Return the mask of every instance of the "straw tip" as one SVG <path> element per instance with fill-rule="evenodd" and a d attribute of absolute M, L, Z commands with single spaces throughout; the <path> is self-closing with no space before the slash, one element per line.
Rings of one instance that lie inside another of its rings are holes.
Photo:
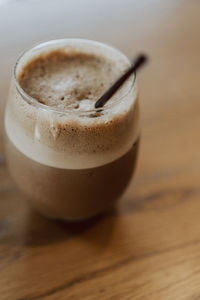
<path fill-rule="evenodd" d="M 148 60 L 148 56 L 146 54 L 142 53 L 143 54 L 139 54 L 138 59 L 141 63 L 146 63 Z"/>

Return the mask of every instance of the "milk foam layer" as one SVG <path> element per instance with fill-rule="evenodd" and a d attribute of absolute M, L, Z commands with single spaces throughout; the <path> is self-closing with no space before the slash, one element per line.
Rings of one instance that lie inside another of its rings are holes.
<path fill-rule="evenodd" d="M 77 53 L 67 53 L 61 50 L 44 54 L 36 58 L 24 68 L 18 78 L 19 83 L 25 92 L 38 101 L 46 105 L 64 110 L 90 110 L 94 109 L 94 103 L 111 85 L 114 79 L 118 76 L 122 68 L 116 66 L 115 62 L 107 60 L 103 57 L 95 56 L 91 54 Z"/>
<path fill-rule="evenodd" d="M 27 52 L 25 59 L 18 63 L 17 75 L 24 73 L 22 86 L 27 93 L 36 99 L 29 103 L 21 91 L 17 90 L 14 81 L 10 92 L 10 96 L 6 113 L 5 125 L 8 136 L 13 143 L 23 154 L 40 163 L 54 167 L 72 169 L 79 169 L 97 167 L 113 161 L 125 154 L 131 147 L 138 137 L 139 132 L 138 123 L 138 105 L 136 88 L 132 77 L 110 100 L 101 113 L 87 110 L 93 109 L 95 101 L 128 66 L 129 62 L 125 56 L 113 48 L 94 42 L 78 40 L 67 40 L 50 45 L 46 48 L 40 47 L 33 52 Z M 60 64 L 62 71 L 57 73 L 58 77 L 57 83 L 53 85 L 52 80 L 56 82 L 55 76 L 48 81 L 48 76 L 43 74 L 43 79 L 37 80 L 42 68 L 35 68 L 32 84 L 26 82 L 31 75 L 25 72 L 31 63 L 34 70 L 34 59 L 49 58 L 41 63 L 52 62 L 50 57 L 56 57 L 57 63 L 51 66 L 55 70 L 55 66 Z M 65 60 L 66 68 L 63 69 L 63 60 Z M 70 66 L 67 74 L 67 64 Z M 41 82 L 41 87 L 37 84 Z M 35 88 L 30 88 L 34 86 L 35 79 Z"/>

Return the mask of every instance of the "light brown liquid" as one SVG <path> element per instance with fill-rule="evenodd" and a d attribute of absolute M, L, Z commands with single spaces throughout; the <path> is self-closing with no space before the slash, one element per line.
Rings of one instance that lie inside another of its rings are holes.
<path fill-rule="evenodd" d="M 29 197 L 36 208 L 43 214 L 49 217 L 60 219 L 80 219 L 90 217 L 99 213 L 111 207 L 119 198 L 127 186 L 130 180 L 136 165 L 138 149 L 138 141 L 134 144 L 130 151 L 120 158 L 113 162 L 99 167 L 86 169 L 74 170 L 49 167 L 36 162 L 24 155 L 13 145 L 11 141 L 7 137 L 7 154 L 9 157 L 9 168 L 15 181 L 24 193 Z"/>
<path fill-rule="evenodd" d="M 10 172 L 19 187 L 31 200 L 34 206 L 43 214 L 52 218 L 73 220 L 91 217 L 105 210 L 118 200 L 129 182 L 136 165 L 138 149 L 138 108 L 137 93 L 134 94 L 130 80 L 110 99 L 108 107 L 104 107 L 100 113 L 90 112 L 94 107 L 94 103 L 127 67 L 128 61 L 122 55 L 111 48 L 111 55 L 97 55 L 89 53 L 57 50 L 41 54 L 27 63 L 17 75 L 17 79 L 22 89 L 39 103 L 47 106 L 41 109 L 25 101 L 22 95 L 16 91 L 15 87 L 11 89 L 10 100 L 7 105 L 5 122 L 6 132 L 6 150 Z M 63 114 L 55 112 L 58 108 Z M 47 108 L 56 109 L 51 112 Z M 132 92 L 127 95 L 127 90 Z M 121 102 L 117 101 L 121 97 Z"/>

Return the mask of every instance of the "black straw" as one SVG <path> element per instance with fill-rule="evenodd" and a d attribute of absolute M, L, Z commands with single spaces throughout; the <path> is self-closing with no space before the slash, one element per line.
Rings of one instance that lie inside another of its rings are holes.
<path fill-rule="evenodd" d="M 97 100 L 95 104 L 95 108 L 100 108 L 104 106 L 107 102 L 116 92 L 129 77 L 132 73 L 136 72 L 136 70 L 142 66 L 147 60 L 147 59 L 146 55 L 141 54 L 134 60 L 130 68 L 114 83 L 101 97 Z"/>

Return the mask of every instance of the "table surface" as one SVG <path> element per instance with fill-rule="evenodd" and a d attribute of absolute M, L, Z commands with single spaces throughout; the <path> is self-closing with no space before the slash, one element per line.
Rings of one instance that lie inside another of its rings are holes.
<path fill-rule="evenodd" d="M 116 209 L 107 213 L 104 217 L 100 217 L 82 224 L 71 224 L 48 221 L 30 209 L 8 175 L 3 153 L 0 157 L 0 300 L 102 299 L 134 299 L 149 300 L 200 299 L 200 143 L 200 85 L 199 81 L 200 75 L 200 1 L 175 0 L 165 0 L 161 1 L 128 1 L 130 8 L 126 16 L 122 16 L 121 32 L 115 32 L 115 41 L 129 56 L 143 48 L 151 57 L 150 63 L 139 75 L 139 83 L 141 110 L 142 141 L 136 175 Z M 100 29 L 106 31 L 102 22 Z M 102 1 L 102 5 L 106 6 L 106 1 Z M 121 9 L 119 4 L 115 10 Z"/>

